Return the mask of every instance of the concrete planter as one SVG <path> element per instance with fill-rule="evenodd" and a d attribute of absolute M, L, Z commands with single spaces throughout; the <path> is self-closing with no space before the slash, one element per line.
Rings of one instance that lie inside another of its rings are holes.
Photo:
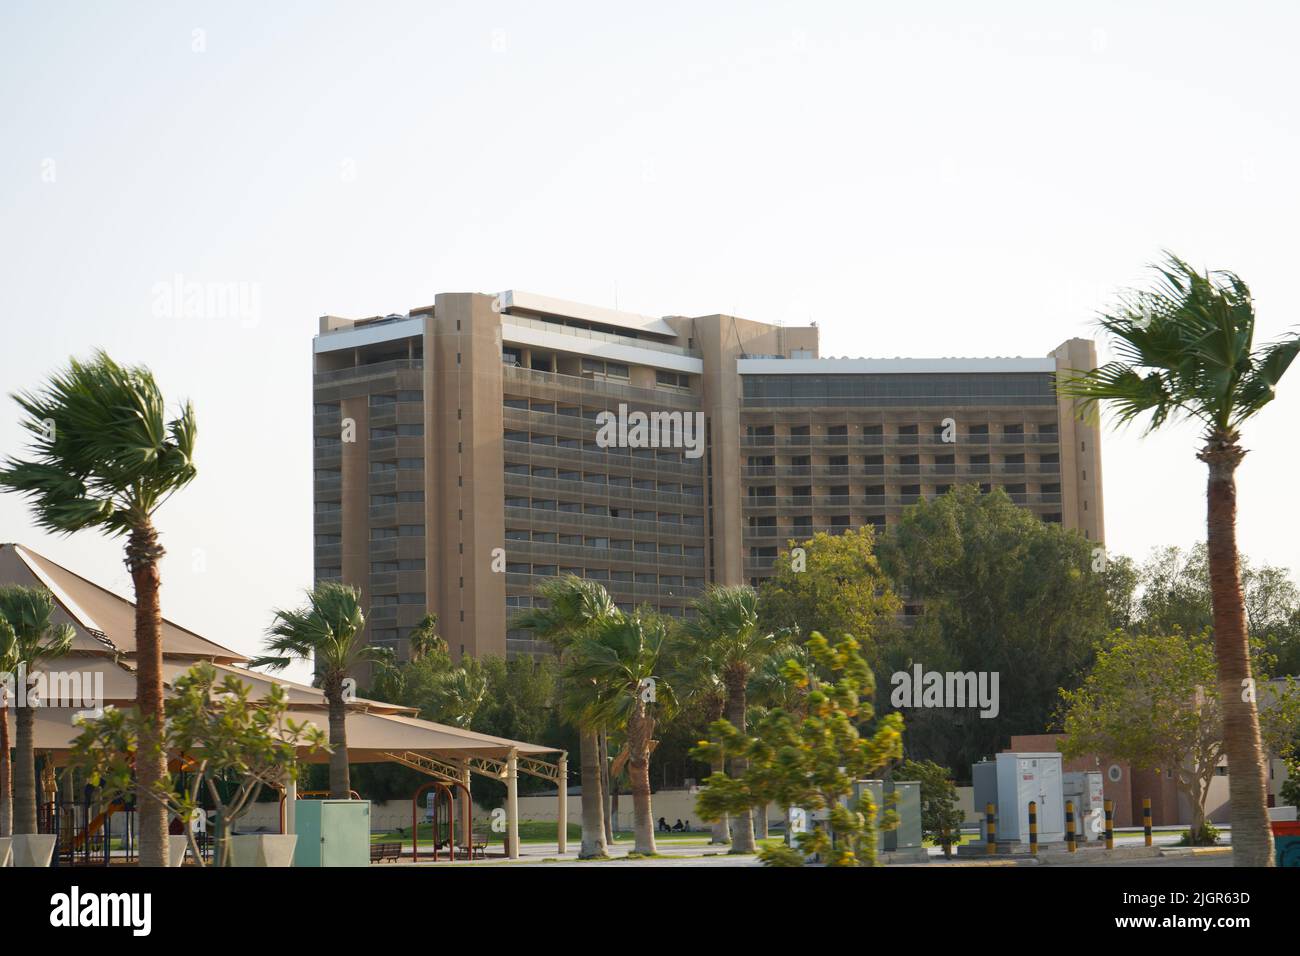
<path fill-rule="evenodd" d="M 173 867 L 179 867 L 183 865 L 186 854 L 189 848 L 189 842 L 187 837 L 183 835 L 168 835 L 168 866 Z"/>
<path fill-rule="evenodd" d="M 234 835 L 231 839 L 231 865 L 237 867 L 292 867 L 297 839 L 297 835 L 271 834 Z"/>
<path fill-rule="evenodd" d="M 12 866 L 28 868 L 32 867 L 45 868 L 50 866 L 57 839 L 54 834 L 25 834 L 12 837 Z"/>
<path fill-rule="evenodd" d="M 2 868 L 10 866 L 12 857 L 12 837 L 0 838 L 0 868 Z"/>

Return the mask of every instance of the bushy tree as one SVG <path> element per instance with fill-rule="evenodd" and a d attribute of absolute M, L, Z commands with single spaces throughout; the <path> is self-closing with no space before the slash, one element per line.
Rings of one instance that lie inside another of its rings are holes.
<path fill-rule="evenodd" d="M 711 740 L 701 741 L 695 756 L 715 764 L 733 755 L 747 760 L 747 770 L 736 778 L 714 773 L 706 781 L 697 800 L 697 810 L 706 821 L 774 801 L 783 806 L 829 811 L 828 826 L 798 835 L 798 853 L 788 848 L 764 848 L 759 855 L 768 865 L 793 865 L 814 854 L 831 866 L 857 866 L 874 864 L 878 810 L 865 795 L 861 804 L 851 804 L 855 781 L 869 777 L 901 756 L 902 717 L 892 713 L 876 721 L 870 701 L 874 678 L 855 638 L 846 635 L 832 646 L 816 631 L 806 642 L 815 667 L 808 669 L 792 658 L 784 665 L 791 682 L 807 690 L 804 712 L 800 717 L 777 706 L 755 723 L 752 736 L 740 733 L 729 721 L 719 720 L 711 727 Z"/>
<path fill-rule="evenodd" d="M 825 634 L 852 634 L 864 642 L 869 642 L 879 624 L 889 619 L 902 608 L 876 556 L 876 538 L 873 528 L 863 527 L 835 535 L 819 532 L 809 539 L 790 542 L 790 547 L 777 558 L 773 575 L 764 581 L 760 593 L 759 616 L 768 631 L 787 631 L 806 635 L 815 630 Z"/>
<path fill-rule="evenodd" d="M 1118 631 L 1098 649 L 1096 664 L 1078 689 L 1061 691 L 1063 740 L 1062 751 L 1067 759 L 1090 754 L 1103 754 L 1130 763 L 1134 768 L 1167 772 L 1192 808 L 1191 834 L 1203 832 L 1205 798 L 1225 751 L 1222 704 L 1212 645 L 1204 635 L 1129 635 Z M 1292 680 L 1279 687 L 1262 686 L 1259 692 L 1261 725 L 1266 744 L 1278 751 L 1295 739 L 1300 713 L 1300 692 Z M 1234 691 L 1257 696 L 1251 686 Z"/>
<path fill-rule="evenodd" d="M 951 856 L 953 843 L 959 842 L 963 815 L 958 806 L 958 795 L 950 770 L 931 761 L 904 761 L 893 773 L 894 779 L 902 781 L 918 781 L 920 785 L 921 824 L 925 834 L 941 846 L 946 856 Z"/>
<path fill-rule="evenodd" d="M 996 717 L 981 717 L 978 709 L 904 709 L 909 728 L 908 753 L 961 769 L 998 750 L 1011 734 L 1047 726 L 1055 710 L 1057 687 L 1076 687 L 1091 660 L 1095 643 L 1109 631 L 1111 582 L 1105 577 L 1094 544 L 1015 505 L 1001 489 L 982 494 L 977 486 L 962 486 L 910 508 L 881 547 L 882 563 L 908 597 L 921 603 L 923 612 L 909 626 L 887 633 L 881 641 L 876 672 L 881 682 L 920 663 L 926 671 L 986 672 L 999 674 L 999 705 Z"/>

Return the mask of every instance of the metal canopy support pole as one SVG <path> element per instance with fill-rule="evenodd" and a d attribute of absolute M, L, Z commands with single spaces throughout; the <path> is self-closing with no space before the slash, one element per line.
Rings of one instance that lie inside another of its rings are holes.
<path fill-rule="evenodd" d="M 296 803 L 298 796 L 297 779 L 292 775 L 287 775 L 285 789 L 285 802 L 284 833 L 288 835 L 296 834 Z"/>
<path fill-rule="evenodd" d="M 563 856 L 567 851 L 567 828 L 568 824 L 567 803 L 568 778 L 567 769 L 567 753 L 562 753 L 558 759 L 558 770 L 557 819 L 558 823 L 557 834 L 558 853 Z"/>
<path fill-rule="evenodd" d="M 518 757 L 516 748 L 511 748 L 507 760 L 507 834 L 509 845 L 508 855 L 510 859 L 518 859 L 520 855 L 518 825 Z"/>

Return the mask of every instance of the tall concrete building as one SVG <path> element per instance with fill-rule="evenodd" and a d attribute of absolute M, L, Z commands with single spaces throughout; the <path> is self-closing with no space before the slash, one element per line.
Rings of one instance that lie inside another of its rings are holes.
<path fill-rule="evenodd" d="M 406 655 L 405 637 L 427 611 L 436 613 L 453 656 L 530 653 L 538 650 L 528 633 L 507 632 L 508 617 L 531 604 L 539 581 L 570 572 L 602 582 L 624 608 L 646 604 L 680 617 L 708 583 L 760 582 L 789 538 L 868 525 L 887 527 L 909 504 L 960 483 L 1002 488 L 1031 512 L 1102 542 L 1104 525 L 1098 433 L 1053 393 L 1054 372 L 1095 366 L 1093 342 L 1074 338 L 1043 358 L 821 359 L 817 327 L 778 327 L 725 315 L 648 317 L 513 291 L 497 295 L 449 293 L 408 314 L 352 320 L 323 316 L 314 344 L 315 563 L 317 580 L 341 579 L 362 589 L 371 639 Z"/>

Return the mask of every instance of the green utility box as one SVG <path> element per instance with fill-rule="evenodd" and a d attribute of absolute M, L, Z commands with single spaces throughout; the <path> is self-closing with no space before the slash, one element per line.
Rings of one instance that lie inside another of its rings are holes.
<path fill-rule="evenodd" d="M 364 867 L 370 865 L 370 828 L 371 808 L 370 801 L 305 799 L 295 801 L 295 828 L 298 836 L 293 865 L 299 867 Z"/>

